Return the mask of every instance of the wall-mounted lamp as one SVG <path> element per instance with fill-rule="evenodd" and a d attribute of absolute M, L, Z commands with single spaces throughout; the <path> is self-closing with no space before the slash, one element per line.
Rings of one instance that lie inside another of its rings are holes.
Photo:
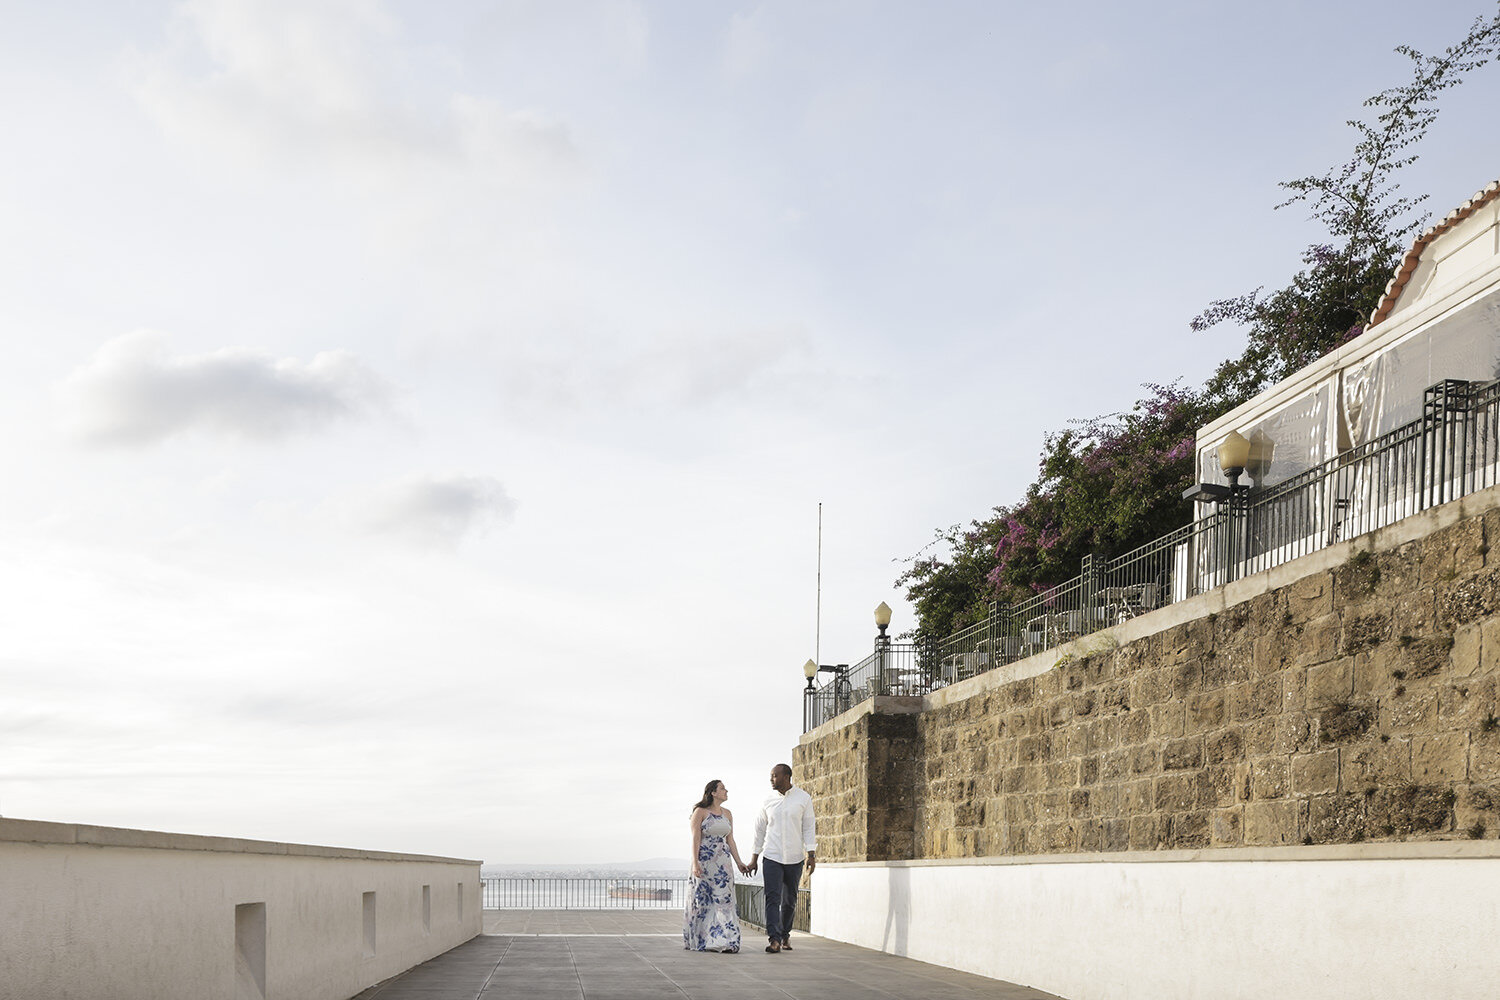
<path fill-rule="evenodd" d="M 814 680 L 819 672 L 829 672 L 840 674 L 847 670 L 849 664 L 827 665 L 820 665 L 810 659 L 805 662 L 803 669 L 807 682 L 805 692 L 811 694 L 814 690 Z"/>
<path fill-rule="evenodd" d="M 1217 503 L 1228 500 L 1248 487 L 1239 484 L 1239 478 L 1244 472 L 1251 459 L 1252 447 L 1251 441 L 1232 429 L 1217 448 L 1217 455 L 1221 469 L 1229 481 L 1228 486 L 1211 483 L 1198 483 L 1183 492 L 1183 499 L 1196 501 Z"/>
<path fill-rule="evenodd" d="M 1232 491 L 1238 486 L 1238 479 L 1249 462 L 1251 453 L 1251 441 L 1236 431 L 1231 430 L 1217 449 L 1220 466 L 1229 480 Z"/>

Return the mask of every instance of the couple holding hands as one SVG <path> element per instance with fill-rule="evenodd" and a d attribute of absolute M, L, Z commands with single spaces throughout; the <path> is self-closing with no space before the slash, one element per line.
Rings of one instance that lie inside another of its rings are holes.
<path fill-rule="evenodd" d="M 728 797 L 728 789 L 719 779 L 708 782 L 690 820 L 693 844 L 692 887 L 684 917 L 684 945 L 687 950 L 733 953 L 740 951 L 741 931 L 736 911 L 731 862 L 745 875 L 763 867 L 767 953 L 791 952 L 790 931 L 804 865 L 810 875 L 816 866 L 813 803 L 807 792 L 792 785 L 790 765 L 776 764 L 770 775 L 773 792 L 757 814 L 753 854 L 749 864 L 742 863 L 734 840 L 732 814 L 722 806 Z"/>

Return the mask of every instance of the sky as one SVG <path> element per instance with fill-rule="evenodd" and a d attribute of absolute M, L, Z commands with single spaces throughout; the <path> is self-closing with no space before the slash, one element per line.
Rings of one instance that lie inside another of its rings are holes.
<path fill-rule="evenodd" d="M 610 862 L 688 854 L 687 814 L 708 779 L 725 780 L 747 853 L 751 817 L 800 736 L 803 661 L 855 662 L 871 649 L 874 606 L 889 602 L 898 634 L 913 622 L 895 577 L 937 529 L 1021 498 L 1048 432 L 1132 405 L 1148 382 L 1199 383 L 1244 344 L 1234 328 L 1193 334 L 1188 322 L 1210 300 L 1287 282 L 1317 230 L 1275 185 L 1348 159 L 1363 99 L 1408 77 L 1398 44 L 1439 51 L 1494 7 L 1482 2 L 1393 3 L 966 3 L 264 0 L 9 2 L 0 39 L 0 470 L 0 815 L 473 858 L 496 864 Z M 1402 187 L 1440 217 L 1500 174 L 1499 68 L 1489 67 L 1452 92 Z"/>

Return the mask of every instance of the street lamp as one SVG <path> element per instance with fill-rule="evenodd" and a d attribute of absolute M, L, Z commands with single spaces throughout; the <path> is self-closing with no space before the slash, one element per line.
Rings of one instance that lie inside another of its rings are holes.
<path fill-rule="evenodd" d="M 1218 447 L 1217 454 L 1221 470 L 1229 481 L 1228 486 L 1214 483 L 1196 483 L 1183 492 L 1183 499 L 1199 502 L 1219 503 L 1230 499 L 1249 487 L 1239 483 L 1239 478 L 1244 472 L 1252 457 L 1252 442 L 1232 429 Z M 1270 448 L 1262 446 L 1257 452 L 1257 460 L 1263 460 L 1262 456 L 1268 456 Z"/>
<path fill-rule="evenodd" d="M 818 694 L 814 688 L 814 680 L 819 672 L 830 672 L 838 675 L 834 687 L 835 706 L 836 712 L 842 710 L 840 703 L 844 700 L 848 685 L 842 681 L 848 664 L 820 665 L 810 658 L 802 667 L 806 681 L 806 687 L 804 691 L 804 732 L 808 731 L 816 724 L 814 720 L 820 718 L 822 714 L 817 711 L 815 700 Z"/>
<path fill-rule="evenodd" d="M 874 616 L 878 631 L 875 643 L 877 658 L 876 666 L 878 682 L 878 690 L 887 694 L 891 693 L 886 661 L 890 640 L 886 632 L 891 620 L 892 610 L 883 600 L 874 610 Z"/>
<path fill-rule="evenodd" d="M 814 660 L 808 659 L 803 666 L 803 671 L 807 681 L 805 692 L 810 694 L 814 692 L 814 681 L 818 673 L 829 672 L 841 675 L 847 670 L 849 664 L 825 665 L 819 665 Z"/>
<path fill-rule="evenodd" d="M 1223 561 L 1223 570 L 1212 573 L 1222 584 L 1237 577 L 1242 552 L 1249 544 L 1248 536 L 1243 542 L 1240 536 L 1249 530 L 1248 518 L 1249 508 L 1243 496 L 1250 488 L 1250 484 L 1240 484 L 1240 477 L 1253 462 L 1252 477 L 1262 476 L 1270 462 L 1273 444 L 1263 433 L 1257 430 L 1254 441 L 1231 429 L 1217 448 L 1217 458 L 1229 485 L 1198 483 L 1183 492 L 1183 499 L 1223 505 L 1213 521 L 1207 522 L 1216 540 L 1211 543 Z"/>
<path fill-rule="evenodd" d="M 1237 492 L 1239 487 L 1238 479 L 1249 462 L 1251 451 L 1251 441 L 1232 429 L 1217 449 L 1220 466 L 1228 479 L 1231 491 Z"/>

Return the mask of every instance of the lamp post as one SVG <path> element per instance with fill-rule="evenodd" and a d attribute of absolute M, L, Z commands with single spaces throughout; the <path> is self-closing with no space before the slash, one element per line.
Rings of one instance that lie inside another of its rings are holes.
<path fill-rule="evenodd" d="M 1196 483 L 1183 492 L 1183 499 L 1206 503 L 1220 503 L 1229 500 L 1249 487 L 1239 483 L 1239 478 L 1244 472 L 1252 457 L 1252 442 L 1232 429 L 1218 447 L 1217 454 L 1221 470 L 1229 482 L 1228 486 L 1214 483 Z M 1257 457 L 1270 454 L 1270 447 L 1263 444 L 1257 451 Z"/>
<path fill-rule="evenodd" d="M 803 672 L 806 679 L 806 686 L 804 690 L 804 732 L 813 728 L 812 721 L 817 716 L 815 699 L 817 695 L 813 683 L 818 673 L 829 672 L 836 674 L 834 689 L 836 698 L 842 694 L 843 688 L 840 684 L 848 664 L 821 665 L 810 659 L 803 664 Z"/>
<path fill-rule="evenodd" d="M 1236 516 L 1244 510 L 1240 495 L 1248 489 L 1248 485 L 1241 485 L 1239 480 L 1250 460 L 1252 447 L 1250 440 L 1232 429 L 1217 449 L 1220 466 L 1229 481 L 1230 493 L 1228 500 L 1228 564 L 1226 568 L 1226 583 L 1237 577 L 1242 548 L 1240 536 L 1245 529 L 1244 519 Z"/>
<path fill-rule="evenodd" d="M 814 682 L 818 672 L 816 662 L 809 658 L 805 663 L 803 668 L 806 679 L 806 687 L 804 691 L 804 716 L 803 731 L 806 732 L 813 728 L 812 723 L 815 707 L 814 700 L 815 695 Z"/>
<path fill-rule="evenodd" d="M 1227 583 L 1234 578 L 1240 548 L 1238 536 L 1244 525 L 1235 515 L 1243 509 L 1242 495 L 1249 489 L 1249 485 L 1240 483 L 1239 479 L 1253 459 L 1257 464 L 1255 475 L 1263 471 L 1263 466 L 1269 463 L 1272 446 L 1261 432 L 1256 432 L 1258 441 L 1254 443 L 1236 430 L 1230 430 L 1216 450 L 1221 470 L 1228 481 L 1228 486 L 1212 483 L 1198 483 L 1183 492 L 1183 498 L 1200 502 L 1223 504 L 1224 517 L 1226 557 L 1223 582 Z"/>
<path fill-rule="evenodd" d="M 874 617 L 878 632 L 875 643 L 877 677 L 879 678 L 877 689 L 886 694 L 891 693 L 887 669 L 887 656 L 890 643 L 887 630 L 891 620 L 892 610 L 883 600 L 874 610 Z"/>

